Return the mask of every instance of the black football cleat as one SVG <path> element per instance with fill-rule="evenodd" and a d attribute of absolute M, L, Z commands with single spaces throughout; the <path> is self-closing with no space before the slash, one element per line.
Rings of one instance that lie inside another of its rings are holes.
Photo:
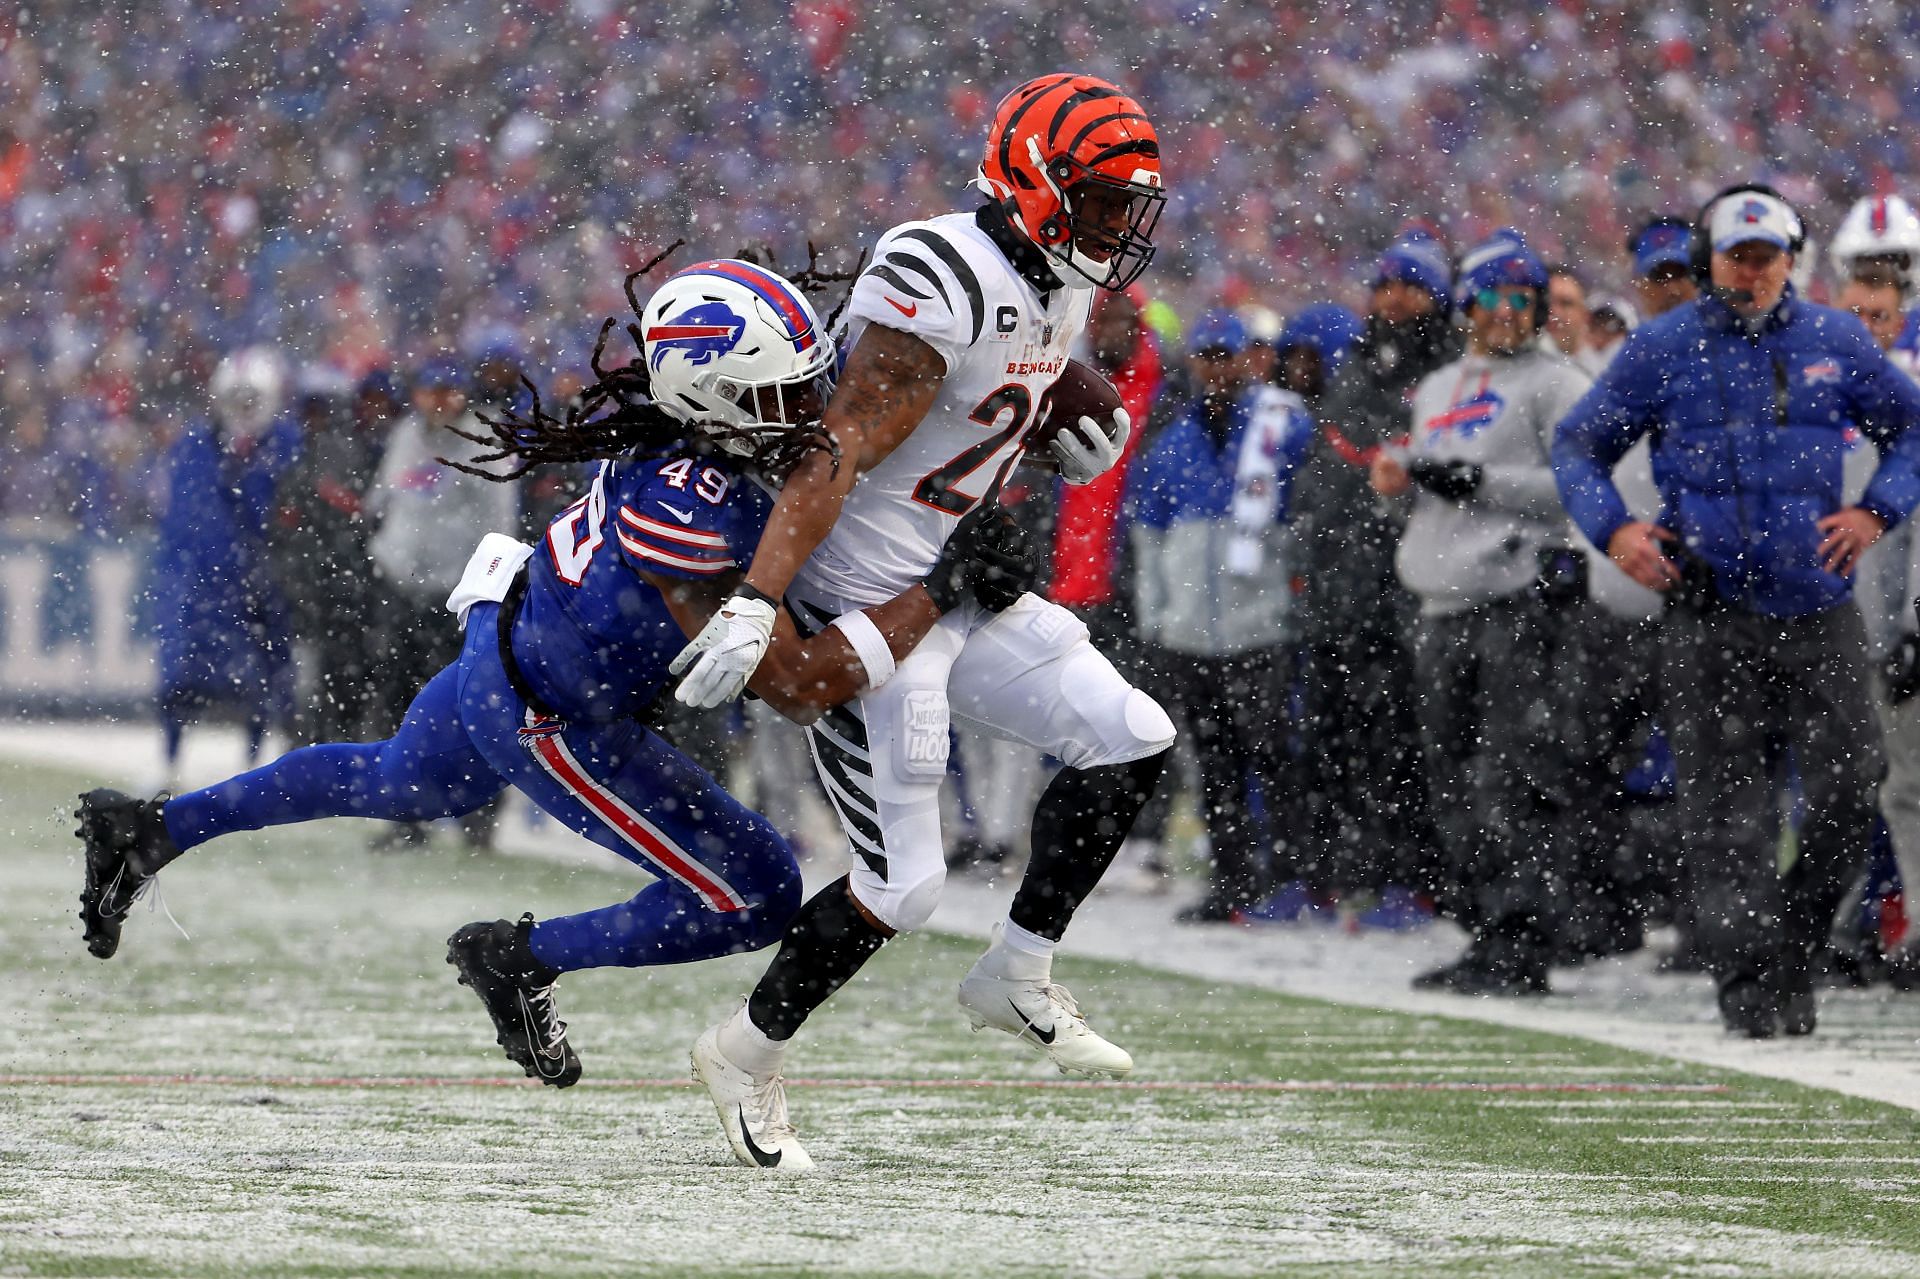
<path fill-rule="evenodd" d="M 544 1085 L 563 1088 L 578 1082 L 582 1067 L 568 1040 L 566 1024 L 557 1017 L 553 990 L 559 974 L 533 956 L 528 940 L 534 917 L 527 913 L 516 923 L 505 920 L 472 923 L 459 929 L 448 939 L 447 962 L 457 968 L 459 983 L 475 990 L 496 1028 L 496 1040 L 509 1058 Z"/>
<path fill-rule="evenodd" d="M 107 959 L 116 954 L 125 920 L 134 902 L 153 881 L 157 868 L 179 855 L 160 815 L 164 799 L 140 800 L 105 787 L 79 795 L 77 834 L 86 846 L 80 916 L 88 951 L 98 958 Z"/>

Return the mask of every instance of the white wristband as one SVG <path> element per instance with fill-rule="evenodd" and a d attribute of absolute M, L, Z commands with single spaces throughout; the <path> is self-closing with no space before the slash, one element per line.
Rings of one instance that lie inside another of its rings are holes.
<path fill-rule="evenodd" d="M 831 625 L 840 630 L 859 658 L 867 674 L 867 688 L 876 689 L 886 682 L 895 673 L 896 663 L 889 646 L 879 629 L 865 611 L 856 610 L 837 617 Z"/>

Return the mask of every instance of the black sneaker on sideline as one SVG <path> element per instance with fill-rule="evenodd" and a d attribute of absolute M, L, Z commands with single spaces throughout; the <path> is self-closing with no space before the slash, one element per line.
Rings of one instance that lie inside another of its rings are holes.
<path fill-rule="evenodd" d="M 1446 988 L 1457 994 L 1505 997 L 1526 997 L 1552 994 L 1545 961 L 1537 965 L 1485 964 L 1464 963 L 1456 967 Z"/>
<path fill-rule="evenodd" d="M 1230 899 L 1210 893 L 1201 899 L 1179 910 L 1175 916 L 1175 923 L 1186 925 L 1229 924 L 1238 923 L 1239 908 Z"/>
<path fill-rule="evenodd" d="M 527 939 L 534 919 L 529 912 L 516 923 L 504 919 L 465 925 L 448 938 L 447 962 L 459 972 L 458 982 L 473 989 L 484 1005 L 496 1029 L 496 1040 L 511 1060 L 544 1085 L 563 1088 L 576 1083 L 582 1074 L 581 1064 L 567 1039 L 566 1024 L 557 1017 L 553 989 L 559 974 L 534 957 Z"/>
<path fill-rule="evenodd" d="M 105 960 L 117 952 L 123 924 L 133 904 L 151 882 L 158 868 L 179 855 L 160 815 L 164 798 L 142 800 L 104 787 L 79 795 L 76 833 L 85 845 L 83 889 L 80 898 L 84 940 L 91 954 Z"/>
<path fill-rule="evenodd" d="M 1722 980 L 1718 992 L 1718 1005 L 1726 1028 L 1729 1032 L 1757 1040 L 1773 1038 L 1776 1032 L 1776 1007 L 1774 998 L 1759 979 L 1751 976 L 1736 976 Z"/>
<path fill-rule="evenodd" d="M 1914 926 L 1910 925 L 1906 938 L 1884 956 L 1889 982 L 1896 989 L 1904 992 L 1920 990 L 1920 933 L 1916 933 Z"/>
<path fill-rule="evenodd" d="M 1552 951 L 1527 928 L 1507 928 L 1492 932 L 1476 933 L 1463 956 L 1454 962 L 1417 975 L 1411 983 L 1415 989 L 1444 990 L 1459 994 L 1516 997 L 1552 994 L 1549 978 Z"/>
<path fill-rule="evenodd" d="M 1817 1003 L 1811 971 L 1806 963 L 1790 963 L 1774 975 L 1769 984 L 1782 1031 L 1785 1035 L 1798 1037 L 1811 1034 L 1817 1029 Z"/>

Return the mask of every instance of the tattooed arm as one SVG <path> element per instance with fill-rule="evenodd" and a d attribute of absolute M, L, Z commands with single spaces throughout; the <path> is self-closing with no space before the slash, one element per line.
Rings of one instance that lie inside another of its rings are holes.
<path fill-rule="evenodd" d="M 790 617 L 783 611 L 776 616 L 770 647 L 747 683 L 751 690 L 788 719 L 803 725 L 816 721 L 825 709 L 851 700 L 869 686 L 870 672 L 843 630 L 832 626 L 809 638 L 800 637 Z M 895 661 L 903 660 L 940 619 L 942 612 L 925 586 L 917 583 L 893 599 L 865 610 Z M 736 588 L 735 582 L 695 582 L 642 572 L 641 577 L 659 591 L 675 621 L 690 638 L 698 634 Z"/>
<path fill-rule="evenodd" d="M 843 460 L 838 469 L 825 451 L 812 452 L 788 477 L 748 572 L 746 582 L 773 599 L 780 599 L 803 563 L 830 531 L 855 480 L 885 459 L 920 423 L 933 403 L 946 373 L 945 361 L 931 345 L 909 334 L 873 323 L 864 330 L 852 351 L 824 415 L 823 428 L 839 447 Z"/>
<path fill-rule="evenodd" d="M 917 427 L 933 403 L 946 372 L 944 358 L 922 339 L 881 325 L 870 325 L 857 340 L 821 424 L 839 450 L 839 462 L 824 449 L 809 453 L 789 475 L 763 533 L 745 581 L 669 666 L 671 673 L 687 672 L 673 694 L 684 704 L 699 707 L 718 706 L 742 693 L 772 643 L 780 599 L 804 562 L 829 533 L 859 475 L 878 465 Z"/>

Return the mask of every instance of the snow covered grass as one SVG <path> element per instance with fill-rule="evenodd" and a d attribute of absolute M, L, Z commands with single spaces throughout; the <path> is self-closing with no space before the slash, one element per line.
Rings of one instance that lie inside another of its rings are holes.
<path fill-rule="evenodd" d="M 969 1034 L 951 996 L 978 943 L 926 935 L 891 945 L 809 1028 L 793 1059 L 793 1107 L 822 1171 L 805 1180 L 764 1176 L 732 1164 L 703 1095 L 680 1083 L 691 1038 L 748 988 L 762 956 L 679 970 L 575 974 L 560 991 L 589 1079 L 566 1093 L 512 1085 L 478 1005 L 443 966 L 443 936 L 468 919 L 585 908 L 632 892 L 638 878 L 439 848 L 413 855 L 368 852 L 370 827 L 341 823 L 232 840 L 196 853 L 164 876 L 169 905 L 194 939 L 139 908 L 120 956 L 104 965 L 84 954 L 72 910 L 80 873 L 66 809 L 78 777 L 9 765 L 0 772 L 0 963 L 0 1275 L 1374 1275 L 1909 1275 L 1920 1271 L 1920 1114 L 1573 1039 L 1422 1014 L 1369 1011 L 1126 965 L 1062 961 L 1059 974 L 1139 1064 L 1137 1089 L 1072 1088 L 1005 1036 Z M 1179 942 L 1143 937 L 1141 957 Z"/>

